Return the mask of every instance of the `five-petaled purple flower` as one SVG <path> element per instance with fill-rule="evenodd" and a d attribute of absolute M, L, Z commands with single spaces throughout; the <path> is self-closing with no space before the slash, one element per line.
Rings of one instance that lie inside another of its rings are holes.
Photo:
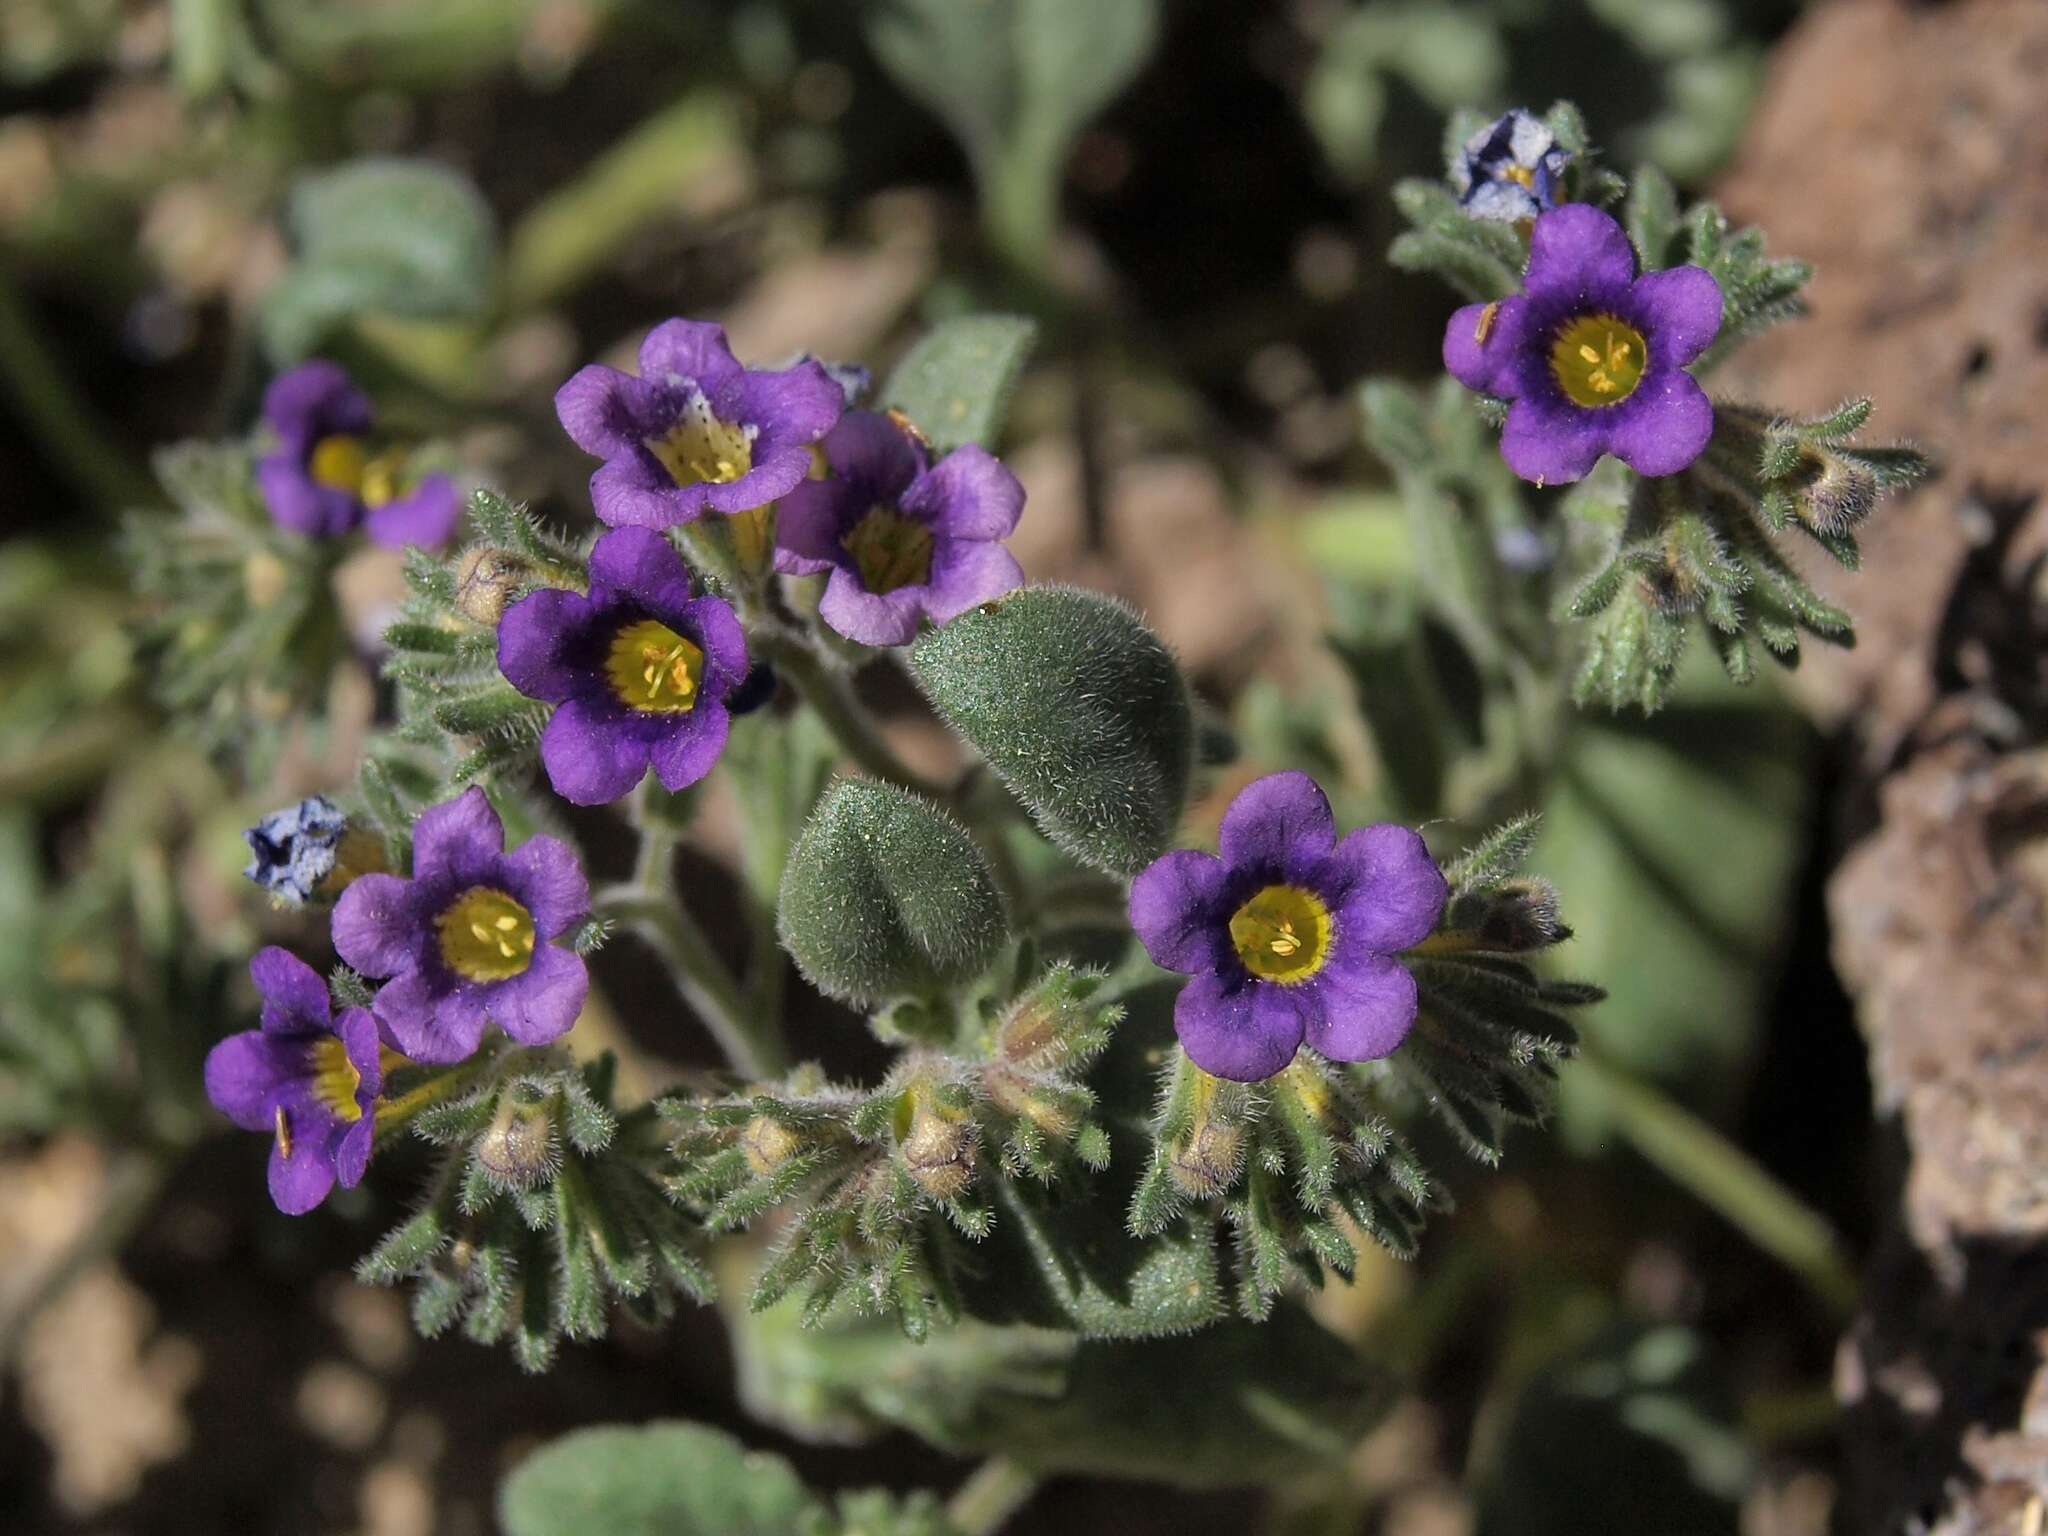
<path fill-rule="evenodd" d="M 778 504 L 775 567 L 788 575 L 831 572 L 818 613 L 837 632 L 867 645 L 903 645 L 915 638 L 921 615 L 937 625 L 1019 586 L 1024 573 L 1001 541 L 1015 529 L 1025 499 L 1021 483 L 999 460 L 975 444 L 961 446 L 932 466 L 911 436 L 886 415 L 852 410 L 823 440 L 830 476 L 798 485 Z"/>
<path fill-rule="evenodd" d="M 205 1061 L 204 1076 L 207 1097 L 241 1129 L 270 1133 L 273 1139 L 268 1178 L 273 1202 L 287 1214 L 300 1215 L 320 1205 L 336 1182 L 351 1189 L 362 1179 L 372 1148 L 375 1105 L 382 1086 L 379 1030 L 369 1010 L 349 1007 L 333 1017 L 327 983 L 312 967 L 274 945 L 256 953 L 249 970 L 263 1001 L 259 1029 L 236 1034 L 216 1043 Z"/>
<path fill-rule="evenodd" d="M 1309 775 L 1285 771 L 1256 780 L 1237 795 L 1220 824 L 1220 858 L 1195 850 L 1170 851 L 1141 872 L 1132 885 L 1129 907 L 1132 924 L 1155 964 L 1192 976 L 1175 1001 L 1175 1030 L 1190 1060 L 1214 1077 L 1259 1081 L 1285 1069 L 1303 1042 L 1333 1060 L 1360 1061 L 1387 1056 L 1403 1042 L 1418 1012 L 1417 982 L 1393 955 L 1418 944 L 1433 931 L 1448 895 L 1446 883 L 1415 832 L 1390 823 L 1365 827 L 1337 840 L 1329 801 Z"/>
<path fill-rule="evenodd" d="M 625 796 L 652 766 L 662 786 L 674 792 L 706 776 L 723 747 L 729 726 L 728 697 L 748 675 L 746 637 L 729 605 L 714 596 L 693 597 L 689 570 L 662 534 L 646 528 L 623 528 L 603 536 L 591 554 L 589 596 L 552 587 L 531 592 L 506 611 L 498 630 L 498 667 L 522 694 L 558 705 L 540 739 L 541 761 L 556 792 L 577 805 L 603 804 Z"/>
<path fill-rule="evenodd" d="M 1636 276 L 1635 252 L 1616 220 L 1588 204 L 1568 204 L 1543 215 L 1534 226 L 1523 292 L 1498 303 L 1468 305 L 1452 315 L 1443 344 L 1444 365 L 1469 389 L 1511 400 L 1500 447 L 1514 473 L 1539 485 L 1575 481 L 1587 475 L 1603 452 L 1613 454 L 1647 477 L 1671 475 L 1697 459 L 1713 431 L 1712 403 L 1685 367 L 1702 353 L 1718 333 L 1723 305 L 1719 285 L 1703 267 L 1683 266 Z"/>
<path fill-rule="evenodd" d="M 279 449 L 259 461 L 258 485 L 274 520 L 288 530 L 314 538 L 337 538 L 363 525 L 372 541 L 395 548 L 411 544 L 437 549 L 453 536 L 462 511 L 456 486 L 446 474 L 430 474 L 406 486 L 404 456 L 396 452 L 373 453 L 367 440 L 373 424 L 372 404 L 336 363 L 315 359 L 276 377 L 266 389 L 262 415 L 279 439 Z"/>
<path fill-rule="evenodd" d="M 573 1026 L 588 990 L 587 965 L 574 951 L 551 943 L 589 908 L 588 883 L 571 849 L 557 838 L 540 834 L 507 855 L 502 822 L 479 787 L 423 812 L 414 828 L 414 876 L 363 875 L 344 891 L 333 914 L 332 936 L 340 957 L 367 976 L 391 978 L 374 997 L 376 1016 L 405 1055 L 429 1064 L 461 1061 L 477 1049 L 487 1022 L 494 1022 L 519 1044 L 541 1045 L 559 1038 Z"/>
<path fill-rule="evenodd" d="M 750 511 L 783 496 L 806 477 L 813 463 L 811 448 L 838 420 L 846 403 L 842 387 L 814 360 L 781 371 L 749 370 L 735 360 L 720 325 L 675 318 L 654 328 L 640 346 L 638 377 L 600 364 L 585 365 L 562 386 L 554 398 L 561 425 L 580 448 L 607 461 L 590 478 L 591 495 L 597 514 L 608 525 L 662 528 L 697 519 L 706 508 L 729 515 Z"/>
<path fill-rule="evenodd" d="M 1519 107 L 1488 124 L 1466 140 L 1451 170 L 1451 179 L 1465 213 L 1477 218 L 1515 222 L 1534 219 L 1555 206 L 1562 174 L 1571 157 L 1540 118 Z"/>

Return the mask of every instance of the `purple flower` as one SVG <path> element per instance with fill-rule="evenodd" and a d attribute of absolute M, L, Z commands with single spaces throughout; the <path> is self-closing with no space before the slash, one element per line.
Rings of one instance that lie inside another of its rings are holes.
<path fill-rule="evenodd" d="M 499 669 L 523 694 L 558 705 L 539 741 L 542 763 L 555 790 L 574 804 L 591 805 L 617 800 L 636 785 L 651 766 L 666 789 L 678 790 L 706 776 L 723 747 L 729 726 L 728 697 L 748 674 L 748 654 L 743 632 L 729 605 L 714 596 L 693 597 L 688 569 L 662 534 L 646 528 L 623 528 L 603 536 L 591 555 L 589 596 L 551 587 L 531 592 L 506 611 L 497 631 Z"/>
<path fill-rule="evenodd" d="M 839 419 L 845 404 L 841 387 L 813 360 L 779 371 L 747 370 L 731 354 L 722 326 L 674 318 L 652 329 L 639 348 L 639 377 L 595 363 L 579 370 L 555 395 L 558 418 L 575 444 L 607 461 L 590 478 L 596 514 L 609 525 L 661 528 L 698 519 L 706 508 L 728 514 L 748 511 L 780 498 L 806 477 L 812 462 L 810 447 Z"/>
<path fill-rule="evenodd" d="M 1447 886 L 1417 834 L 1394 824 L 1368 826 L 1337 840 L 1329 801 L 1306 773 L 1285 772 L 1257 779 L 1238 794 L 1220 824 L 1220 858 L 1194 850 L 1170 851 L 1141 872 L 1132 885 L 1129 908 L 1132 924 L 1155 964 L 1193 976 L 1175 1001 L 1175 1030 L 1190 1060 L 1214 1077 L 1259 1081 L 1285 1068 L 1304 1041 L 1326 1058 L 1353 1062 L 1387 1056 L 1401 1044 L 1417 1015 L 1416 980 L 1393 956 L 1432 933 L 1447 897 Z"/>
<path fill-rule="evenodd" d="M 905 645 L 915 638 L 920 615 L 940 624 L 1021 584 L 1024 573 L 1000 541 L 1013 531 L 1022 510 L 1025 492 L 1015 476 L 984 448 L 966 444 L 930 466 L 920 445 L 885 415 L 855 410 L 846 414 L 822 444 L 831 476 L 804 482 L 785 495 L 778 507 L 776 569 L 788 574 L 831 573 L 818 612 L 839 634 L 868 645 Z"/>
<path fill-rule="evenodd" d="M 371 404 L 337 364 L 315 359 L 276 377 L 266 389 L 262 414 L 279 439 L 280 449 L 259 461 L 258 485 L 277 524 L 307 537 L 337 538 L 363 525 L 372 541 L 395 549 L 411 543 L 435 549 L 453 537 L 461 511 L 455 483 L 446 474 L 429 474 L 407 488 L 403 483 L 403 455 L 393 452 L 372 455 L 367 442 L 373 419 Z"/>
<path fill-rule="evenodd" d="M 1472 217 L 1513 222 L 1533 220 L 1556 205 L 1556 195 L 1564 168 L 1571 158 L 1541 119 L 1518 107 L 1468 137 L 1451 169 L 1451 180 L 1464 210 Z"/>
<path fill-rule="evenodd" d="M 524 1046 L 550 1043 L 572 1028 L 589 987 L 583 958 L 551 942 L 589 908 L 588 883 L 569 847 L 553 836 L 534 836 L 513 854 L 505 854 L 503 825 L 481 789 L 472 787 L 457 798 L 426 810 L 415 823 L 412 879 L 376 873 L 356 879 L 340 897 L 331 923 L 335 947 L 345 961 L 369 977 L 391 977 L 374 998 L 374 1013 L 406 1056 L 429 1063 L 459 1062 L 476 1051 L 488 1020 Z"/>
<path fill-rule="evenodd" d="M 253 957 L 249 971 L 263 1000 L 260 1029 L 235 1034 L 217 1043 L 206 1058 L 205 1089 L 211 1102 L 243 1130 L 268 1132 L 273 1138 L 268 1177 L 271 1198 L 282 1212 L 301 1215 L 320 1204 L 336 1182 L 349 1189 L 361 1181 L 372 1149 L 375 1104 L 382 1085 L 379 1032 L 370 1011 L 353 1007 L 332 1018 L 328 985 L 311 967 L 279 947 L 266 947 Z"/>
<path fill-rule="evenodd" d="M 1713 432 L 1713 407 L 1686 367 L 1713 341 L 1721 323 L 1722 297 L 1715 279 L 1701 266 L 1684 266 L 1637 276 L 1633 248 L 1618 222 L 1589 204 L 1567 204 L 1536 220 L 1523 292 L 1493 305 L 1467 305 L 1452 316 L 1443 344 L 1444 365 L 1468 388 L 1512 401 L 1502 438 L 1502 454 L 1516 474 L 1539 485 L 1577 481 L 1589 472 L 1602 453 L 1612 453 L 1646 476 L 1673 475 L 1697 458 Z"/>

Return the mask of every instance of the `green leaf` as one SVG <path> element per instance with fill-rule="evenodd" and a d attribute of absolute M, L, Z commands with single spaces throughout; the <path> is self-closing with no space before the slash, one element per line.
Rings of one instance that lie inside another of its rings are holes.
<path fill-rule="evenodd" d="M 499 1491 L 498 1516 L 508 1536 L 819 1536 L 830 1530 L 830 1517 L 781 1458 L 748 1450 L 733 1437 L 697 1424 L 669 1420 L 640 1427 L 604 1426 L 581 1430 L 554 1441 L 518 1465 Z"/>
<path fill-rule="evenodd" d="M 1152 50 L 1158 30 L 1157 0 L 977 0 L 869 0 L 867 34 L 871 49 L 904 91 L 939 115 L 963 146 L 975 169 L 991 234 L 1006 252 L 1030 266 L 1041 265 L 1050 238 L 1060 176 L 1071 143 L 1080 130 L 1136 74 Z"/>
<path fill-rule="evenodd" d="M 287 220 L 297 256 L 292 269 L 267 299 L 261 322 L 267 348 L 275 363 L 290 364 L 310 355 L 339 327 L 359 314 L 376 313 L 421 320 L 476 319 L 491 304 L 497 268 L 497 235 L 490 208 L 475 187 L 457 171 L 431 162 L 376 158 L 357 161 L 303 180 L 294 188 Z"/>
<path fill-rule="evenodd" d="M 1011 394 L 1039 332 L 1035 321 L 1021 316 L 989 314 L 968 316 L 941 323 L 925 335 L 895 367 L 880 397 L 884 406 L 902 411 L 928 438 L 937 452 L 944 453 L 967 442 L 994 446 Z"/>
<path fill-rule="evenodd" d="M 929 995 L 972 979 L 986 967 L 1008 934 L 1008 919 L 984 857 L 957 823 L 927 803 L 896 787 L 865 780 L 842 780 L 825 794 L 791 850 L 780 888 L 777 931 L 805 977 L 826 994 L 863 1006 L 902 996 Z"/>
<path fill-rule="evenodd" d="M 1168 650 L 1126 605 L 1099 593 L 1050 586 L 1025 588 L 955 619 L 917 642 L 909 657 L 913 675 L 940 715 L 978 749 L 1051 840 L 1076 859 L 1113 874 L 1132 874 L 1173 844 L 1184 807 L 1193 755 L 1193 716 L 1185 681 Z"/>

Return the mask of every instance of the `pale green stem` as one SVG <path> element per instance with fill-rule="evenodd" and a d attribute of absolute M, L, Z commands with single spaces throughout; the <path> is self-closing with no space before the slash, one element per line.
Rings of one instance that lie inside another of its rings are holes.
<path fill-rule="evenodd" d="M 783 628 L 761 628 L 748 636 L 756 657 L 769 663 L 789 682 L 830 731 L 841 749 L 864 773 L 938 801 L 949 799 L 949 788 L 917 772 L 902 761 L 855 698 L 846 675 L 831 667 L 809 642 Z"/>
<path fill-rule="evenodd" d="M 1859 1287 L 1830 1225 L 1771 1177 L 1769 1173 L 1708 1124 L 1672 1102 L 1659 1091 L 1589 1054 L 1579 1055 L 1570 1070 L 1595 1081 L 1619 1130 L 1641 1155 L 1744 1233 L 1750 1240 L 1804 1280 L 1832 1312 L 1844 1317 L 1854 1309 Z"/>
<path fill-rule="evenodd" d="M 1040 1481 L 1037 1475 L 1000 1455 L 985 1460 L 949 1500 L 946 1511 L 948 1522 L 964 1536 L 993 1536 L 1034 1494 Z"/>

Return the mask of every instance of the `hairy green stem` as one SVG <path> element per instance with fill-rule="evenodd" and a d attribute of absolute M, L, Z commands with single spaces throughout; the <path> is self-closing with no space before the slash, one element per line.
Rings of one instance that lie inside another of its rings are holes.
<path fill-rule="evenodd" d="M 950 1498 L 946 1511 L 949 1523 L 965 1536 L 993 1536 L 1034 1494 L 1040 1481 L 1037 1475 L 1005 1457 L 995 1455 L 982 1463 Z"/>
<path fill-rule="evenodd" d="M 1854 1309 L 1859 1287 L 1828 1221 L 1799 1201 L 1758 1164 L 1709 1125 L 1646 1084 L 1583 1052 L 1569 1069 L 1595 1082 L 1620 1132 L 1649 1161 L 1748 1236 L 1753 1242 L 1799 1276 L 1836 1316 L 1845 1316 Z"/>
<path fill-rule="evenodd" d="M 854 697 L 848 678 L 830 665 L 808 641 L 787 629 L 762 627 L 749 636 L 756 658 L 767 661 L 789 682 L 830 731 L 842 751 L 869 775 L 941 802 L 950 799 L 949 788 L 917 772 L 902 761 Z"/>

